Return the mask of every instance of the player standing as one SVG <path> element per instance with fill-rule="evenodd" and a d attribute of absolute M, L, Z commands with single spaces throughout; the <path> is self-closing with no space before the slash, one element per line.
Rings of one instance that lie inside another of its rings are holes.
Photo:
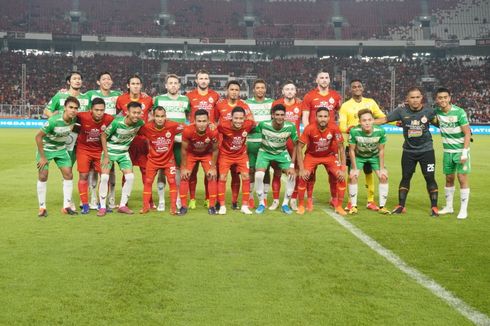
<path fill-rule="evenodd" d="M 101 135 L 101 141 L 103 152 L 101 158 L 101 169 L 102 171 L 99 189 L 99 196 L 100 208 L 96 216 L 106 216 L 106 199 L 108 190 L 109 172 L 116 161 L 125 177 L 125 182 L 122 188 L 121 200 L 119 205 L 118 212 L 126 214 L 133 214 L 133 211 L 126 206 L 131 193 L 134 180 L 134 176 L 132 168 L 132 162 L 129 153 L 129 149 L 139 130 L 144 124 L 142 117 L 143 112 L 141 103 L 133 101 L 125 105 L 126 112 L 125 116 L 116 117 L 105 131 Z"/>
<path fill-rule="evenodd" d="M 316 80 L 317 87 L 306 94 L 302 101 L 303 113 L 302 121 L 304 127 L 311 123 L 315 123 L 316 115 L 316 110 L 320 107 L 325 107 L 329 110 L 330 116 L 329 123 L 335 123 L 336 119 L 336 113 L 340 108 L 341 102 L 341 98 L 340 94 L 330 88 L 330 78 L 329 73 L 323 70 L 321 70 L 317 73 Z M 329 178 L 331 197 L 330 203 L 333 204 L 335 198 L 337 197 L 335 192 L 337 188 L 336 183 L 337 177 L 329 173 Z M 307 192 L 312 193 L 315 180 L 315 175 L 313 174 L 309 179 L 307 186 Z"/>
<path fill-rule="evenodd" d="M 406 105 L 397 108 L 391 111 L 387 117 L 381 118 L 375 120 L 376 124 L 381 124 L 394 121 L 401 121 L 404 138 L 403 151 L 401 160 L 402 170 L 402 178 L 400 182 L 398 195 L 399 199 L 399 203 L 392 212 L 394 214 L 400 214 L 406 211 L 405 206 L 406 200 L 410 187 L 410 182 L 417 165 L 420 164 L 425 181 L 431 204 L 431 216 L 438 216 L 437 199 L 438 201 L 438 187 L 435 178 L 435 156 L 432 137 L 429 128 L 431 122 L 434 123 L 436 119 L 435 109 L 424 106 L 423 101 L 423 93 L 421 89 L 417 87 L 411 87 L 406 94 Z"/>
<path fill-rule="evenodd" d="M 290 156 L 287 150 L 287 143 L 288 139 L 292 140 L 294 145 L 296 146 L 298 138 L 295 125 L 288 121 L 285 122 L 286 108 L 280 104 L 272 107 L 271 111 L 272 117 L 272 121 L 264 121 L 259 123 L 256 128 L 257 132 L 261 133 L 262 137 L 261 147 L 260 147 L 256 165 L 255 184 L 257 195 L 259 200 L 259 204 L 256 210 L 256 214 L 261 214 L 265 211 L 264 190 L 264 180 L 265 172 L 272 162 L 276 162 L 279 167 L 288 177 L 284 199 L 281 208 L 282 212 L 292 215 L 292 211 L 289 207 L 289 201 L 294 190 L 296 177 L 295 170 L 294 161 L 296 157 L 296 149 L 293 153 L 293 157 Z"/>
<path fill-rule="evenodd" d="M 185 215 L 187 212 L 187 194 L 189 190 L 189 179 L 196 163 L 200 162 L 205 172 L 206 177 L 208 181 L 209 201 L 208 213 L 211 215 L 216 215 L 215 203 L 216 205 L 217 190 L 216 175 L 217 177 L 216 165 L 218 153 L 218 133 L 216 129 L 211 130 L 208 112 L 202 109 L 195 112 L 194 119 L 195 123 L 185 127 L 182 136 L 182 156 L 180 194 L 182 207 L 180 208 L 179 215 Z"/>
<path fill-rule="evenodd" d="M 296 126 L 297 134 L 299 137 L 300 133 L 300 126 L 302 114 L 302 103 L 300 99 L 296 97 L 296 87 L 292 80 L 288 80 L 283 84 L 282 91 L 283 97 L 273 102 L 273 106 L 280 104 L 284 105 L 286 109 L 286 113 L 285 120 L 291 122 Z M 269 209 L 274 210 L 279 206 L 279 197 L 281 182 L 281 170 L 274 166 L 274 175 L 272 183 L 273 198 L 273 202 Z M 299 183 L 298 176 L 297 178 L 294 191 L 292 195 L 290 205 L 292 210 L 297 210 L 297 190 Z M 291 140 L 288 140 L 287 145 L 288 152 L 291 156 L 294 149 L 294 146 Z M 296 162 L 293 162 L 297 168 Z"/>
<path fill-rule="evenodd" d="M 446 88 L 439 88 L 436 92 L 436 102 L 437 106 L 436 111 L 442 138 L 443 148 L 444 153 L 443 160 L 443 171 L 446 177 L 445 191 L 446 201 L 446 205 L 439 212 L 439 214 L 449 214 L 453 213 L 453 200 L 455 189 L 455 181 L 456 173 L 460 186 L 460 210 L 457 216 L 458 219 L 465 219 L 468 215 L 467 210 L 470 192 L 468 176 L 471 172 L 470 153 L 471 129 L 467 117 L 466 112 L 462 109 L 451 103 L 451 92 Z"/>
<path fill-rule="evenodd" d="M 245 143 L 248 135 L 255 125 L 253 121 L 249 120 L 245 120 L 246 111 L 242 108 L 237 106 L 232 111 L 232 120 L 223 120 L 218 125 L 218 130 L 222 137 L 221 146 L 219 146 L 219 171 L 218 194 L 218 198 L 220 205 L 218 214 L 222 215 L 226 215 L 225 195 L 227 175 L 233 165 L 236 172 L 240 174 L 242 182 L 242 201 L 241 212 L 248 215 L 253 213 L 249 209 L 248 205 L 250 189 L 249 170 L 249 162 Z"/>
<path fill-rule="evenodd" d="M 165 82 L 166 94 L 156 96 L 153 100 L 155 109 L 157 107 L 164 107 L 166 114 L 166 119 L 181 124 L 185 124 L 189 116 L 190 107 L 189 104 L 189 98 L 180 94 L 181 85 L 179 77 L 173 73 L 166 76 Z M 174 176 L 177 188 L 180 184 L 181 146 L 182 137 L 180 133 L 175 136 L 175 141 L 173 145 L 173 152 L 176 165 L 176 172 Z M 162 212 L 165 208 L 165 197 L 164 193 L 165 185 L 163 175 L 160 173 L 158 177 L 157 184 L 159 202 L 157 210 Z"/>
<path fill-rule="evenodd" d="M 146 179 L 144 184 L 143 199 L 143 207 L 140 213 L 147 213 L 150 209 L 150 201 L 152 193 L 152 186 L 154 179 L 158 172 L 163 170 L 169 185 L 170 199 L 171 205 L 170 212 L 173 216 L 177 213 L 176 208 L 177 199 L 176 166 L 176 161 L 174 157 L 173 147 L 176 139 L 176 135 L 182 132 L 184 125 L 167 119 L 166 110 L 161 106 L 157 106 L 153 111 L 153 120 L 146 124 L 140 129 L 139 133 L 143 135 L 147 138 L 149 145 L 148 161 L 146 167 Z M 159 210 L 162 210 L 160 206 L 161 201 L 159 205 Z M 158 191 L 161 191 L 159 184 Z"/>
<path fill-rule="evenodd" d="M 141 78 L 137 75 L 134 75 L 128 78 L 127 83 L 128 92 L 123 94 L 117 98 L 116 105 L 116 110 L 124 115 L 128 115 L 128 106 L 130 102 L 137 102 L 141 104 L 141 111 L 142 109 L 141 117 L 144 123 L 148 122 L 151 109 L 152 109 L 153 103 L 152 97 L 141 91 L 143 86 Z M 148 144 L 146 140 L 143 136 L 136 136 L 134 140 L 131 143 L 129 150 L 129 154 L 133 165 L 140 167 L 143 185 L 145 178 L 148 149 Z M 154 207 L 153 200 L 152 202 L 152 208 Z"/>
<path fill-rule="evenodd" d="M 194 123 L 195 112 L 200 109 L 203 109 L 207 111 L 212 123 L 214 123 L 215 111 L 215 106 L 221 96 L 215 91 L 209 88 L 210 82 L 210 76 L 208 71 L 200 68 L 196 73 L 195 82 L 197 86 L 194 90 L 190 91 L 185 95 L 189 98 L 190 110 L 189 119 L 191 123 Z M 197 172 L 198 164 L 192 174 L 189 182 L 190 196 L 189 208 L 195 209 L 196 205 L 195 196 L 197 181 Z M 206 206 L 208 206 L 208 191 L 205 185 L 206 197 Z M 206 186 L 207 179 L 205 175 L 204 181 Z"/>
<path fill-rule="evenodd" d="M 250 98 L 245 101 L 249 107 L 254 119 L 257 123 L 264 121 L 271 121 L 271 110 L 273 99 L 266 97 L 267 87 L 265 80 L 261 79 L 256 79 L 253 84 L 253 98 Z M 261 134 L 253 131 L 247 137 L 247 154 L 248 154 L 250 177 L 249 176 L 250 184 L 250 189 L 254 189 L 255 168 L 258 152 L 262 139 Z M 264 197 L 266 202 L 270 184 L 270 176 L 269 172 L 266 172 L 264 180 Z M 255 208 L 254 195 L 252 190 L 250 193 L 248 206 L 251 208 Z"/>
<path fill-rule="evenodd" d="M 114 119 L 111 115 L 105 113 L 105 103 L 103 99 L 99 98 L 93 99 L 90 111 L 86 112 L 80 112 L 77 116 L 77 121 L 80 126 L 76 149 L 77 167 L 79 174 L 78 188 L 82 205 L 82 214 L 88 214 L 90 209 L 88 200 L 89 180 L 89 172 L 92 166 L 95 173 L 101 173 L 100 163 L 101 159 L 102 148 L 100 136 Z M 92 191 L 96 194 L 96 190 Z"/>
<path fill-rule="evenodd" d="M 342 104 L 339 113 L 339 127 L 342 133 L 346 134 L 346 140 L 349 135 L 349 130 L 359 124 L 359 119 L 358 112 L 361 110 L 367 109 L 371 111 L 374 118 L 383 118 L 385 115 L 380 109 L 376 102 L 371 98 L 363 97 L 364 87 L 362 81 L 358 79 L 353 79 L 350 83 L 350 89 L 352 98 Z M 376 204 L 374 197 L 374 180 L 372 170 L 373 172 L 372 166 L 367 162 L 363 166 L 363 170 L 365 174 L 367 193 L 367 208 L 376 211 L 380 208 Z M 350 156 L 347 154 L 347 165 L 350 169 L 351 163 Z M 351 204 L 349 200 L 347 207 L 349 211 Z M 347 147 L 345 152 L 349 152 L 349 147 Z"/>
<path fill-rule="evenodd" d="M 374 125 L 374 117 L 370 109 L 362 109 L 357 113 L 360 124 L 350 129 L 349 142 L 349 153 L 351 165 L 349 189 L 349 195 L 351 203 L 349 214 L 355 214 L 358 212 L 357 207 L 358 181 L 359 173 L 367 163 L 373 169 L 379 178 L 379 200 L 380 206 L 377 210 L 382 214 L 390 214 L 390 212 L 385 206 L 387 200 L 389 187 L 388 182 L 388 173 L 385 168 L 384 159 L 384 149 L 386 141 L 385 130 L 381 127 Z"/>
<path fill-rule="evenodd" d="M 86 93 L 85 93 L 88 99 L 88 107 L 91 108 L 93 104 L 93 100 L 97 98 L 103 99 L 105 103 L 105 113 L 115 117 L 116 115 L 116 104 L 117 98 L 123 93 L 117 90 L 112 90 L 113 82 L 110 72 L 104 71 L 97 76 L 97 84 L 100 88 L 96 90 L 90 90 Z M 91 196 L 90 203 L 90 209 L 98 209 L 97 204 L 98 200 L 97 193 L 97 174 L 92 168 L 89 173 L 89 179 L 88 179 Z M 111 209 L 115 208 L 115 172 L 112 170 L 110 174 L 110 178 L 109 182 L 110 186 L 108 198 L 109 204 L 109 208 Z"/>
<path fill-rule="evenodd" d="M 324 165 L 328 172 L 336 177 L 336 197 L 333 204 L 336 213 L 343 215 L 347 214 L 342 207 L 343 198 L 346 187 L 345 175 L 345 152 L 343 146 L 343 138 L 341 132 L 335 124 L 329 123 L 330 119 L 330 114 L 328 108 L 320 107 L 315 112 L 316 118 L 316 122 L 308 125 L 304 130 L 299 140 L 299 145 L 297 149 L 297 159 L 300 171 L 298 191 L 298 208 L 297 213 L 301 215 L 305 213 L 304 198 L 307 182 L 316 169 L 318 165 Z M 306 210 L 310 213 L 313 209 L 313 201 L 311 195 L 308 193 L 307 205 Z M 305 156 L 303 160 L 303 149 L 306 144 L 307 147 Z"/>
<path fill-rule="evenodd" d="M 246 120 L 253 120 L 253 117 L 249 107 L 244 101 L 240 99 L 240 83 L 236 80 L 230 80 L 226 85 L 226 98 L 219 100 L 215 108 L 215 113 L 216 115 L 215 120 L 219 122 L 231 120 L 232 110 L 236 107 L 240 107 L 244 109 L 246 113 Z M 234 165 L 231 170 L 231 179 L 232 201 L 232 210 L 239 210 L 240 208 L 238 204 L 238 198 L 240 187 L 240 178 L 238 174 L 235 170 Z"/>
<path fill-rule="evenodd" d="M 49 168 L 49 162 L 53 159 L 60 170 L 63 177 L 63 206 L 62 213 L 72 215 L 78 214 L 71 208 L 71 202 L 73 186 L 72 161 L 67 151 L 67 140 L 74 127 L 78 110 L 80 103 L 76 98 L 69 96 L 64 101 L 63 111 L 51 116 L 35 137 L 37 148 L 37 156 L 36 154 L 38 173 L 37 191 L 39 206 L 38 217 L 48 217 L 46 206 L 47 183 Z"/>

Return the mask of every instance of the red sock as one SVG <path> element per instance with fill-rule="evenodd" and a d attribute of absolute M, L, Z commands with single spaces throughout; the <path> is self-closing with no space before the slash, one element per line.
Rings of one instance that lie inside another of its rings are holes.
<path fill-rule="evenodd" d="M 140 167 L 141 174 L 143 185 L 145 184 L 146 180 L 146 167 Z M 150 197 L 149 204 L 151 208 L 152 206 L 153 208 L 154 204 L 151 191 L 151 185 L 150 188 Z M 152 179 L 151 184 L 152 186 L 153 181 Z"/>
<path fill-rule="evenodd" d="M 225 199 L 226 185 L 226 181 L 219 180 L 218 183 L 218 201 L 222 207 L 223 206 L 225 205 Z"/>
<path fill-rule="evenodd" d="M 346 188 L 346 182 L 345 180 L 341 182 L 337 181 L 337 205 L 341 205 L 343 204 L 344 196 Z"/>
<path fill-rule="evenodd" d="M 236 203 L 238 201 L 238 197 L 240 188 L 240 178 L 237 172 L 231 172 L 231 181 L 232 199 L 232 203 Z"/>
<path fill-rule="evenodd" d="M 275 174 L 274 173 L 271 188 L 272 186 L 273 198 L 275 200 L 279 200 L 280 191 L 281 185 L 281 175 L 277 175 Z"/>
<path fill-rule="evenodd" d="M 143 194 L 143 208 L 151 208 L 150 203 L 152 195 L 152 188 L 153 180 L 145 180 Z"/>
<path fill-rule="evenodd" d="M 197 175 L 191 174 L 190 179 L 188 182 L 189 184 L 190 200 L 195 199 L 195 196 L 197 184 Z"/>
<path fill-rule="evenodd" d="M 214 207 L 216 203 L 217 195 L 217 181 L 215 180 L 208 180 L 208 184 L 209 200 L 209 207 Z"/>
<path fill-rule="evenodd" d="M 205 193 L 205 199 L 208 200 L 209 200 L 209 196 L 208 181 L 205 175 L 204 177 Z"/>
<path fill-rule="evenodd" d="M 314 178 L 312 181 L 310 177 L 310 181 L 309 179 L 306 183 L 307 198 L 312 198 L 313 196 L 314 186 L 315 182 Z"/>
<path fill-rule="evenodd" d="M 248 179 L 244 180 L 242 180 L 242 205 L 248 206 L 248 202 L 250 193 L 250 180 Z"/>
<path fill-rule="evenodd" d="M 167 176 L 167 180 L 169 185 L 169 189 L 171 205 L 171 212 L 176 212 L 177 191 L 177 187 L 176 183 L 175 178 L 168 178 Z"/>
<path fill-rule="evenodd" d="M 78 188 L 82 204 L 88 204 L 88 181 L 86 180 L 79 180 L 78 183 Z"/>
<path fill-rule="evenodd" d="M 180 184 L 179 195 L 180 193 L 181 203 L 182 207 L 187 207 L 187 196 L 189 189 L 189 181 L 187 180 L 181 180 Z"/>
<path fill-rule="evenodd" d="M 328 173 L 329 179 L 329 180 L 331 196 L 332 199 L 336 199 L 337 197 L 337 180 L 336 176 L 332 174 L 330 172 Z"/>
<path fill-rule="evenodd" d="M 297 186 L 298 191 L 297 192 L 298 206 L 304 206 L 304 197 L 305 191 L 307 187 L 307 182 L 301 178 L 300 179 L 299 177 Z"/>

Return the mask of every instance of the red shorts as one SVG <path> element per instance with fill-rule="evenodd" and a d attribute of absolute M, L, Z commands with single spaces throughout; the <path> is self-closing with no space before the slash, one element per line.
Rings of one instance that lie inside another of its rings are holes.
<path fill-rule="evenodd" d="M 321 165 L 325 166 L 326 170 L 330 173 L 335 175 L 339 171 L 341 171 L 341 167 L 340 163 L 337 159 L 336 156 L 332 155 L 324 157 L 316 157 L 306 154 L 304 161 L 304 169 L 313 172 L 315 171 L 317 166 Z"/>
<path fill-rule="evenodd" d="M 212 158 L 211 154 L 203 156 L 194 156 L 188 153 L 187 157 L 186 168 L 189 170 L 193 170 L 193 169 L 196 164 L 196 163 L 201 162 L 201 164 L 206 174 L 208 172 L 211 167 Z"/>
<path fill-rule="evenodd" d="M 77 169 L 79 173 L 88 173 L 92 166 L 96 172 L 101 173 L 101 167 L 100 163 L 101 157 L 101 152 L 97 152 L 81 150 L 77 148 L 76 151 Z"/>
<path fill-rule="evenodd" d="M 176 170 L 175 162 L 172 163 L 164 166 L 158 165 L 153 164 L 151 161 L 148 161 L 146 167 L 146 178 L 152 181 L 153 181 L 155 177 L 160 169 L 164 169 L 165 176 L 169 179 L 174 180 L 175 180 Z"/>
<path fill-rule="evenodd" d="M 219 170 L 220 174 L 224 174 L 227 175 L 231 168 L 233 172 L 243 174 L 249 174 L 249 165 L 248 156 L 246 152 L 242 156 L 235 158 L 230 158 L 224 155 L 220 155 L 218 160 Z"/>
<path fill-rule="evenodd" d="M 148 148 L 148 144 L 147 141 L 144 137 L 138 136 L 136 137 L 135 137 L 130 146 L 129 150 L 129 154 L 133 165 L 141 167 L 145 167 L 147 163 Z"/>

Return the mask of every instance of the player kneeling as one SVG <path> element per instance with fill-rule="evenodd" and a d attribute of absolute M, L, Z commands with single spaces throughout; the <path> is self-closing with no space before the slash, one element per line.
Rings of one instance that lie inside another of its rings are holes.
<path fill-rule="evenodd" d="M 390 212 L 385 206 L 387 199 L 389 186 L 388 185 L 388 174 L 384 164 L 384 148 L 386 141 L 385 130 L 381 127 L 374 125 L 374 118 L 372 112 L 368 109 L 363 109 L 358 112 L 360 125 L 350 129 L 349 138 L 349 152 L 351 163 L 349 194 L 351 202 L 351 207 L 348 214 L 355 214 L 358 212 L 357 205 L 358 183 L 359 171 L 362 170 L 365 164 L 369 163 L 379 179 L 379 199 L 380 207 L 379 212 L 382 214 L 390 214 Z"/>
<path fill-rule="evenodd" d="M 171 206 L 170 211 L 172 215 L 176 214 L 177 189 L 176 178 L 176 164 L 173 152 L 174 141 L 175 135 L 182 132 L 184 125 L 176 122 L 171 121 L 166 119 L 166 112 L 163 107 L 157 106 L 153 111 L 154 120 L 146 124 L 140 129 L 139 134 L 143 135 L 149 142 L 149 152 L 147 158 L 146 171 L 143 194 L 143 207 L 140 213 L 148 213 L 151 207 L 152 187 L 154 179 L 159 170 L 163 170 L 169 185 Z"/>
<path fill-rule="evenodd" d="M 346 187 L 345 173 L 346 167 L 345 153 L 343 149 L 343 138 L 341 132 L 335 124 L 329 123 L 329 110 L 325 107 L 319 107 L 316 112 L 316 123 L 309 124 L 304 130 L 299 140 L 298 152 L 297 155 L 300 172 L 298 191 L 298 208 L 297 213 L 301 215 L 305 213 L 304 198 L 307 182 L 315 171 L 318 165 L 323 165 L 326 169 L 328 173 L 336 177 L 336 196 L 332 201 L 336 213 L 343 215 L 347 214 L 342 207 L 343 200 Z M 310 212 L 313 210 L 313 202 L 310 196 L 307 201 L 307 205 L 306 210 Z M 303 149 L 306 144 L 307 147 L 304 159 L 303 158 Z M 340 157 L 340 162 L 337 158 Z"/>
<path fill-rule="evenodd" d="M 241 107 L 236 107 L 232 109 L 231 117 L 231 121 L 227 120 L 222 120 L 218 126 L 218 130 L 222 137 L 222 143 L 219 149 L 219 172 L 218 195 L 218 199 L 220 206 L 218 214 L 222 215 L 226 214 L 225 195 L 227 176 L 231 167 L 235 167 L 236 172 L 240 174 L 242 182 L 242 201 L 241 212 L 248 215 L 252 214 L 248 206 L 248 202 L 250 190 L 249 169 L 249 162 L 245 144 L 247 136 L 254 127 L 254 122 L 251 120 L 245 120 L 246 116 L 245 110 Z"/>
<path fill-rule="evenodd" d="M 187 202 L 187 198 L 189 190 L 189 180 L 195 165 L 200 162 L 205 172 L 208 181 L 209 203 L 208 213 L 211 215 L 216 215 L 215 203 L 216 205 L 217 190 L 216 175 L 217 177 L 216 165 L 218 153 L 218 141 L 217 143 L 218 134 L 217 130 L 211 130 L 208 112 L 204 109 L 200 109 L 195 112 L 195 123 L 187 126 L 182 133 L 181 168 L 180 199 L 181 197 L 181 207 L 178 215 L 185 215 L 188 209 Z"/>

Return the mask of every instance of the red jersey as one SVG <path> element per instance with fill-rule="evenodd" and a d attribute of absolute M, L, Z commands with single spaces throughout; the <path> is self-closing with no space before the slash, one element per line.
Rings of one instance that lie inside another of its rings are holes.
<path fill-rule="evenodd" d="M 339 93 L 334 90 L 329 89 L 328 94 L 324 96 L 320 94 L 318 89 L 313 89 L 305 95 L 302 104 L 303 111 L 309 112 L 309 124 L 314 124 L 316 121 L 316 110 L 320 107 L 324 107 L 328 108 L 330 115 L 330 122 L 336 121 L 336 112 L 340 110 L 341 101 L 341 97 Z"/>
<path fill-rule="evenodd" d="M 224 155 L 229 158 L 235 158 L 239 157 L 246 152 L 246 142 L 248 133 L 255 127 L 255 123 L 250 120 L 246 120 L 243 125 L 241 129 L 236 130 L 233 126 L 231 121 L 221 121 L 217 128 L 222 136 L 222 140 L 219 149 L 220 155 Z"/>
<path fill-rule="evenodd" d="M 156 125 L 154 121 L 146 124 L 137 132 L 148 140 L 149 145 L 148 162 L 149 162 L 156 166 L 165 166 L 170 164 L 168 163 L 174 163 L 171 165 L 175 165 L 173 150 L 175 135 L 182 132 L 184 128 L 184 125 L 179 123 L 168 120 L 166 120 L 162 128 L 160 130 Z"/>
<path fill-rule="evenodd" d="M 186 141 L 188 145 L 187 147 L 187 151 L 190 155 L 199 156 L 203 156 L 208 155 L 212 153 L 213 144 L 217 143 L 218 139 L 218 130 L 212 130 L 208 127 L 203 135 L 198 134 L 197 129 L 195 124 L 191 124 L 186 126 L 182 134 L 182 141 Z"/>
<path fill-rule="evenodd" d="M 245 111 L 245 115 L 247 120 L 253 120 L 253 116 L 249 107 L 243 100 L 239 99 L 233 107 L 229 104 L 227 99 L 222 99 L 216 104 L 215 111 L 216 115 L 215 120 L 219 122 L 226 120 L 231 120 L 231 114 L 232 110 L 236 107 L 242 107 Z"/>
<path fill-rule="evenodd" d="M 300 136 L 299 141 L 304 144 L 307 145 L 306 154 L 316 157 L 324 157 L 337 154 L 338 150 L 338 142 L 343 142 L 343 137 L 341 133 L 339 128 L 334 124 L 328 124 L 327 128 L 323 131 L 320 131 L 316 122 L 308 125 L 304 130 L 302 135 Z"/>
<path fill-rule="evenodd" d="M 215 116 L 215 106 L 221 96 L 215 91 L 210 89 L 209 88 L 205 95 L 200 95 L 197 88 L 192 91 L 187 93 L 186 95 L 189 99 L 191 109 L 190 110 L 190 123 L 194 123 L 194 116 L 195 112 L 199 109 L 205 109 L 208 113 L 211 121 Z"/>
<path fill-rule="evenodd" d="M 302 114 L 302 103 L 300 99 L 296 98 L 295 99 L 292 105 L 286 105 L 284 97 L 279 99 L 273 102 L 272 107 L 273 107 L 278 104 L 282 104 L 286 107 L 286 111 L 285 120 L 293 123 L 296 125 L 297 133 L 299 136 L 300 134 L 300 126 Z"/>
<path fill-rule="evenodd" d="M 149 114 L 153 106 L 153 98 L 145 93 L 141 93 L 139 98 L 137 102 L 141 103 L 142 107 L 143 116 L 143 120 L 146 124 L 148 122 Z M 127 105 L 132 101 L 133 101 L 130 97 L 129 93 L 124 93 L 117 98 L 116 105 L 117 110 L 122 111 L 123 115 L 127 115 Z"/>
<path fill-rule="evenodd" d="M 104 114 L 100 122 L 94 121 L 92 117 L 92 112 L 88 111 L 86 112 L 81 112 L 77 114 L 77 120 L 80 125 L 79 135 L 77 139 L 77 145 L 79 150 L 101 153 L 102 149 L 100 138 L 101 133 L 105 131 L 106 127 L 110 125 L 114 118 L 108 114 Z"/>

